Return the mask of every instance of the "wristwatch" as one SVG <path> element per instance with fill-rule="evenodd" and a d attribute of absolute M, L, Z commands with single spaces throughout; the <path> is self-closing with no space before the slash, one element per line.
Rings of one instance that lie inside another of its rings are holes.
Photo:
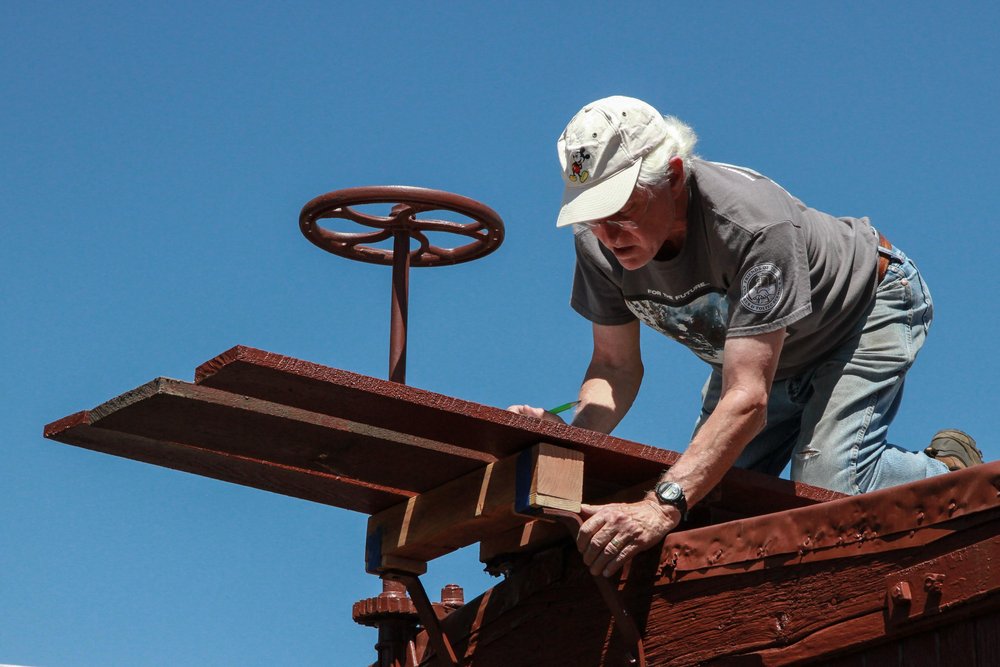
<path fill-rule="evenodd" d="M 656 485 L 654 493 L 658 501 L 662 504 L 673 506 L 679 510 L 683 519 L 686 519 L 688 507 L 686 498 L 682 487 L 675 482 L 669 481 L 662 481 Z"/>

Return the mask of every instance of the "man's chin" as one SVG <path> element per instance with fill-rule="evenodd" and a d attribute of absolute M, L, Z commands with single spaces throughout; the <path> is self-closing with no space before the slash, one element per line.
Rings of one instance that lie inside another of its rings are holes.
<path fill-rule="evenodd" d="M 619 263 L 627 270 L 634 270 L 644 266 L 648 263 L 649 258 L 644 256 L 641 248 L 637 246 L 627 246 L 629 247 L 613 250 L 614 254 Z"/>

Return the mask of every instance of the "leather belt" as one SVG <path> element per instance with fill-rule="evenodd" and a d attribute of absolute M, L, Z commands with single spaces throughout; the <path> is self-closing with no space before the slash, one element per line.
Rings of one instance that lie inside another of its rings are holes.
<path fill-rule="evenodd" d="M 881 252 L 877 252 L 877 284 L 881 283 L 885 277 L 891 259 L 889 255 Z M 892 245 L 881 232 L 878 232 L 878 247 L 891 251 Z"/>

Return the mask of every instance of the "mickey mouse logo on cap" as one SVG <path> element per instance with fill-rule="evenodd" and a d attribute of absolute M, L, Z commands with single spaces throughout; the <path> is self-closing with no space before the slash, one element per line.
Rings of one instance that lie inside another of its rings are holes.
<path fill-rule="evenodd" d="M 570 181 L 584 183 L 589 177 L 589 171 L 583 168 L 586 162 L 591 159 L 591 154 L 584 148 L 580 148 L 572 152 L 571 159 L 571 169 L 568 177 Z"/>

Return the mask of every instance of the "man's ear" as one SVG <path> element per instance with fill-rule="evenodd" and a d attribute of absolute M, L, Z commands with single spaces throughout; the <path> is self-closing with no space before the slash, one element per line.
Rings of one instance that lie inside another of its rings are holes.
<path fill-rule="evenodd" d="M 671 195 L 676 199 L 685 188 L 686 175 L 682 158 L 675 156 L 668 161 L 670 173 L 670 183 Z"/>

